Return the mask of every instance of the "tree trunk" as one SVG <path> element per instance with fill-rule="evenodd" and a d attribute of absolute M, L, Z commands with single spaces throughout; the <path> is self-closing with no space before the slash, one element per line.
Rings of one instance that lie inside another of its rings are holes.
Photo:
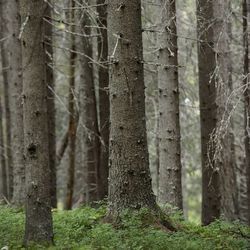
<path fill-rule="evenodd" d="M 10 68 L 9 56 L 10 52 L 8 45 L 9 38 L 9 34 L 8 25 L 10 20 L 8 19 L 9 17 L 7 11 L 7 1 L 1 1 L 0 3 L 1 29 L 1 36 L 4 40 L 0 43 L 1 49 L 2 72 L 3 76 L 4 96 L 5 122 L 6 121 L 5 127 L 6 139 L 6 153 L 7 159 L 6 161 L 8 181 L 8 199 L 10 202 L 13 196 L 13 167 L 12 163 L 11 140 L 11 124 L 10 101 L 10 95 L 9 76 L 8 72 Z"/>
<path fill-rule="evenodd" d="M 9 98 L 11 118 L 11 151 L 7 153 L 11 155 L 13 171 L 10 167 L 9 169 L 13 172 L 13 187 L 11 187 L 12 177 L 9 177 L 10 181 L 10 188 L 13 189 L 13 197 L 12 202 L 16 205 L 23 205 L 25 201 L 25 171 L 23 157 L 23 118 L 22 95 L 22 67 L 21 44 L 18 38 L 20 31 L 20 19 L 18 2 L 14 1 L 4 1 L 4 13 L 3 17 L 6 21 L 6 28 L 8 32 L 8 38 L 6 41 L 6 49 L 5 53 L 8 53 L 8 67 L 7 71 L 9 90 Z"/>
<path fill-rule="evenodd" d="M 98 37 L 98 49 L 99 59 L 102 63 L 103 67 L 99 67 L 99 100 L 100 130 L 101 143 L 100 158 L 100 162 L 98 174 L 99 180 L 99 198 L 102 199 L 108 195 L 108 177 L 109 171 L 108 167 L 109 149 L 109 121 L 110 117 L 109 92 L 109 78 L 108 69 L 104 67 L 107 67 L 108 55 L 108 49 L 107 26 L 107 8 L 105 4 L 105 0 L 98 0 L 97 3 L 98 5 L 97 10 L 99 18 L 99 23 L 98 21 L 100 27 L 99 32 L 101 36 Z"/>
<path fill-rule="evenodd" d="M 83 37 L 79 43 L 79 49 L 85 56 L 80 56 L 80 124 L 82 132 L 82 159 L 83 169 L 86 174 L 85 178 L 86 182 L 83 195 L 83 202 L 90 202 L 98 200 L 98 181 L 97 172 L 99 168 L 100 146 L 97 112 L 96 100 L 93 73 L 93 67 L 92 63 L 89 58 L 92 58 L 92 49 L 91 38 L 88 37 L 91 33 L 90 25 L 91 27 L 91 21 L 86 10 L 84 10 L 80 24 L 81 29 L 81 33 L 86 35 L 86 37 Z M 86 6 L 89 1 L 85 1 Z"/>
<path fill-rule="evenodd" d="M 178 53 L 176 19 L 176 4 L 174 0 L 161 0 L 161 23 L 159 39 L 159 62 L 158 77 L 159 99 L 159 142 L 160 164 L 159 187 L 159 202 L 164 204 L 168 203 L 175 207 L 182 209 L 182 197 L 181 174 L 181 157 L 180 134 L 179 109 L 179 94 L 178 71 Z"/>
<path fill-rule="evenodd" d="M 74 8 L 75 6 L 75 2 L 76 1 L 72 0 L 70 2 L 70 9 L 71 7 L 69 22 L 74 25 L 71 25 L 71 31 L 70 40 L 71 44 L 70 61 L 69 78 L 70 76 L 69 83 L 69 95 L 68 99 L 69 103 L 68 105 L 69 115 L 69 131 L 68 136 L 69 136 L 68 140 L 69 154 L 68 178 L 67 189 L 65 209 L 69 210 L 72 208 L 73 202 L 74 183 L 75 169 L 75 156 L 76 134 L 76 124 L 75 97 L 75 71 L 76 59 L 76 55 L 75 34 L 74 36 L 75 30 L 74 22 L 75 20 L 75 12 Z"/>
<path fill-rule="evenodd" d="M 244 111 L 245 117 L 245 159 L 246 169 L 247 185 L 248 217 L 248 223 L 250 226 L 250 88 L 249 84 L 250 62 L 249 54 L 250 46 L 250 0 L 243 0 L 243 24 L 244 46 L 245 53 L 244 58 L 244 74 L 245 76 L 243 84 L 244 84 L 244 88 L 245 92 L 244 91 L 245 103 L 245 113 Z"/>
<path fill-rule="evenodd" d="M 143 56 L 141 22 L 141 2 L 138 0 L 132 0 L 124 2 L 123 0 L 108 0 L 108 28 L 109 32 L 108 36 L 110 63 L 110 118 L 111 122 L 110 135 L 110 154 L 109 163 L 110 167 L 109 200 L 109 216 L 116 217 L 121 210 L 128 209 L 139 209 L 143 207 L 147 207 L 154 210 L 156 209 L 156 201 L 152 190 L 149 165 L 146 130 L 144 81 L 143 66 Z"/>
<path fill-rule="evenodd" d="M 216 169 L 220 170 L 220 177 L 221 213 L 227 220 L 233 220 L 237 219 L 238 210 L 237 207 L 237 189 L 235 171 L 235 159 L 234 154 L 232 118 L 231 115 L 232 106 L 228 100 L 229 97 L 232 91 L 231 80 L 231 64 L 230 41 L 230 27 L 231 23 L 230 14 L 230 0 L 220 0 L 218 1 L 214 1 L 213 5 L 214 19 L 214 48 L 216 64 L 216 69 L 215 73 L 216 81 L 216 88 L 217 94 L 216 101 L 218 106 L 217 109 L 217 126 L 215 134 L 216 146 L 217 148 L 215 153 L 216 163 Z"/>
<path fill-rule="evenodd" d="M 45 27 L 43 18 L 46 12 L 47 5 L 44 1 L 28 0 L 21 0 L 20 5 L 23 29 L 21 29 L 23 61 L 22 59 L 23 71 L 23 92 L 24 114 L 23 118 L 24 122 L 24 151 L 26 171 L 26 190 L 27 194 L 26 205 L 26 221 L 25 228 L 24 245 L 28 245 L 32 242 L 39 243 L 52 243 L 53 238 L 52 221 L 50 191 L 50 177 L 48 143 L 47 97 L 46 79 L 45 75 L 46 69 L 46 58 L 44 45 L 45 39 L 44 29 Z"/>
<path fill-rule="evenodd" d="M 1 182 L 1 200 L 2 198 L 6 198 L 8 197 L 7 180 L 6 166 L 4 145 L 3 128 L 3 121 L 2 110 L 3 112 L 2 105 L 2 100 L 0 95 L 0 156 L 1 170 L 0 168 L 1 176 L 0 178 Z"/>
<path fill-rule="evenodd" d="M 216 91 L 214 73 L 216 66 L 213 48 L 213 27 L 211 24 L 213 20 L 213 3 L 209 0 L 199 0 L 197 3 L 197 8 L 198 44 L 198 54 L 199 76 L 199 87 L 200 109 L 201 142 L 202 156 L 202 223 L 205 225 L 209 224 L 220 216 L 220 203 L 219 180 L 219 174 L 215 167 L 215 163 L 212 158 L 215 151 L 215 144 L 211 143 L 210 139 L 216 127 L 217 119 Z"/>
<path fill-rule="evenodd" d="M 46 73 L 47 95 L 47 99 L 48 121 L 49 143 L 49 159 L 51 178 L 51 203 L 52 207 L 57 208 L 57 199 L 56 176 L 56 134 L 55 119 L 56 115 L 55 104 L 54 86 L 53 63 L 53 28 L 51 22 L 51 7 L 48 3 L 45 15 L 46 15 L 45 29 L 46 43 Z"/>

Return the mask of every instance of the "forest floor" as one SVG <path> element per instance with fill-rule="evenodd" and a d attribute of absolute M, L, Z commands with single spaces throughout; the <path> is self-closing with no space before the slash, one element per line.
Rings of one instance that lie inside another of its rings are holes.
<path fill-rule="evenodd" d="M 223 250 L 232 249 L 243 250 L 250 249 L 250 228 L 236 222 L 232 224 L 220 221 L 218 221 L 207 227 L 203 227 L 184 221 L 180 214 L 175 214 L 170 218 L 174 224 L 178 228 L 178 232 L 170 232 L 161 229 L 150 222 L 148 211 L 142 210 L 135 214 L 124 213 L 119 226 L 114 226 L 103 222 L 106 210 L 104 206 L 97 209 L 85 207 L 69 211 L 53 211 L 54 226 L 55 246 L 48 249 L 78 249 L 82 250 L 101 249 L 128 250 L 182 250 L 186 249 L 191 250 Z M 0 249 L 5 247 L 10 250 L 15 249 L 21 249 L 22 239 L 24 231 L 24 211 L 11 208 L 4 206 L 0 206 Z M 39 246 L 35 246 L 30 249 L 46 249 Z"/>

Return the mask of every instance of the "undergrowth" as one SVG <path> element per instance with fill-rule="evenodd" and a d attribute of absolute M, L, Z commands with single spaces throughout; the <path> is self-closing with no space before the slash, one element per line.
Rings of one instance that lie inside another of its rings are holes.
<path fill-rule="evenodd" d="M 169 232 L 158 227 L 152 221 L 147 210 L 143 209 L 136 213 L 125 212 L 121 217 L 121 222 L 116 226 L 102 222 L 106 211 L 105 206 L 97 209 L 88 207 L 85 207 L 71 211 L 53 211 L 55 246 L 48 249 L 60 249 L 64 250 L 69 249 L 90 250 L 94 249 L 135 250 L 214 250 L 245 250 L 250 249 L 250 229 L 242 224 L 236 222 L 232 224 L 221 221 L 217 221 L 209 226 L 205 227 L 185 222 L 180 214 L 176 213 L 171 218 L 174 225 L 178 228 L 178 232 Z M 10 249 L 22 249 L 22 239 L 24 231 L 24 215 L 23 211 L 4 206 L 0 206 L 0 249 L 6 246 Z M 45 249 L 40 246 L 34 246 L 29 249 Z"/>

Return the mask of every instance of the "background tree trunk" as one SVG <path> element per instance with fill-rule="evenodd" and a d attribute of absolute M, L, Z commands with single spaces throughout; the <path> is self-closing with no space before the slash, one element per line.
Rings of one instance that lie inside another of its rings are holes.
<path fill-rule="evenodd" d="M 30 0 L 21 0 L 20 4 L 23 29 L 21 34 L 22 38 L 22 52 L 23 58 L 22 62 L 23 68 L 23 91 L 24 113 L 24 149 L 26 172 L 26 189 L 27 193 L 26 208 L 26 219 L 24 244 L 28 245 L 32 242 L 51 243 L 53 239 L 50 188 L 50 179 L 48 143 L 47 97 L 46 79 L 45 75 L 46 69 L 46 58 L 44 44 L 44 29 L 45 27 L 43 18 L 46 12 L 46 3 L 42 1 Z"/>
<path fill-rule="evenodd" d="M 215 136 L 217 147 L 215 154 L 216 160 L 216 167 L 220 172 L 221 214 L 225 216 L 226 219 L 231 220 L 237 219 L 238 210 L 237 207 L 237 189 L 235 171 L 235 164 L 233 139 L 232 124 L 232 115 L 231 113 L 232 107 L 230 103 L 229 97 L 231 93 L 231 64 L 230 41 L 230 35 L 229 28 L 231 24 L 231 20 L 230 1 L 228 0 L 213 1 L 214 23 L 213 27 L 214 31 L 214 48 L 216 64 L 215 75 L 216 79 L 217 103 L 217 126 Z"/>
<path fill-rule="evenodd" d="M 69 210 L 72 208 L 73 202 L 74 183 L 75 171 L 75 158 L 76 136 L 76 126 L 75 95 L 75 76 L 76 56 L 77 56 L 75 52 L 76 50 L 75 37 L 74 32 L 75 34 L 75 28 L 74 24 L 75 18 L 75 9 L 74 11 L 75 4 L 75 0 L 70 0 L 70 14 L 69 23 L 73 24 L 70 28 L 71 33 L 70 36 L 71 48 L 70 54 L 69 85 L 69 94 L 68 98 L 69 104 L 68 103 L 69 119 L 69 130 L 68 137 L 69 157 L 68 176 L 66 200 L 65 209 Z"/>
<path fill-rule="evenodd" d="M 83 202 L 90 202 L 98 200 L 98 179 L 97 172 L 99 168 L 100 148 L 100 143 L 98 125 L 97 110 L 93 72 L 93 66 L 90 58 L 92 58 L 91 29 L 91 23 L 90 16 L 85 8 L 82 13 L 80 21 L 81 33 L 87 35 L 81 38 L 79 42 L 79 51 L 85 55 L 80 57 L 80 103 L 80 122 L 79 126 L 82 131 L 82 143 L 81 143 L 83 171 L 85 172 L 85 178 L 86 184 L 84 189 L 83 198 Z M 85 1 L 84 5 L 88 5 L 90 1 Z"/>
<path fill-rule="evenodd" d="M 9 88 L 9 96 L 11 119 L 11 152 L 13 171 L 13 197 L 12 202 L 16 205 L 23 205 L 25 201 L 25 170 L 23 156 L 23 117 L 22 94 L 22 65 L 21 44 L 18 38 L 20 31 L 21 19 L 20 21 L 19 7 L 18 2 L 14 1 L 4 1 L 6 2 L 4 11 L 7 19 L 7 28 L 9 37 L 6 41 L 6 46 L 9 52 L 8 55 L 8 61 L 9 67 L 7 71 Z"/>
<path fill-rule="evenodd" d="M 211 25 L 213 21 L 213 8 L 212 1 L 208 0 L 199 0 L 197 3 L 197 16 L 198 48 L 199 83 L 200 109 L 201 142 L 202 154 L 202 223 L 205 225 L 209 224 L 220 216 L 220 203 L 219 180 L 219 174 L 215 167 L 215 163 L 213 159 L 213 155 L 215 151 L 215 144 L 210 142 L 211 137 L 216 127 L 217 116 L 216 93 L 215 79 L 213 75 L 216 68 L 213 46 L 213 26 Z"/>
<path fill-rule="evenodd" d="M 8 24 L 10 23 L 9 17 L 7 11 L 7 5 L 8 1 L 0 1 L 1 31 L 1 38 L 5 39 L 0 43 L 1 49 L 2 72 L 3 76 L 4 96 L 5 121 L 6 121 L 5 127 L 6 141 L 5 145 L 6 149 L 6 154 L 7 158 L 6 160 L 7 172 L 8 194 L 7 200 L 11 201 L 13 196 L 13 174 L 12 155 L 11 148 L 12 144 L 11 143 L 11 125 L 10 102 L 10 93 L 9 78 L 10 74 L 8 74 L 10 67 L 9 57 L 10 51 L 8 46 L 9 36 Z"/>
<path fill-rule="evenodd" d="M 175 207 L 182 209 L 182 196 L 181 173 L 181 157 L 180 134 L 179 109 L 179 94 L 178 71 L 178 53 L 176 19 L 176 11 L 175 0 L 161 0 L 161 24 L 159 38 L 159 60 L 158 77 L 159 99 L 159 146 L 160 164 L 159 187 L 159 202 L 164 204 L 168 203 Z"/>
<path fill-rule="evenodd" d="M 109 212 L 110 216 L 116 216 L 122 209 L 139 209 L 144 206 L 156 210 L 156 204 L 155 197 L 152 190 L 149 166 L 146 131 L 145 102 L 142 45 L 141 18 L 141 3 L 137 0 L 124 1 L 120 0 L 108 0 L 108 28 L 109 32 L 108 36 L 110 63 L 110 118 L 111 122 L 110 135 L 110 156 L 109 161 L 110 167 L 109 202 Z"/>
<path fill-rule="evenodd" d="M 98 37 L 98 51 L 99 59 L 102 63 L 103 67 L 99 67 L 99 104 L 100 126 L 99 124 L 100 129 L 101 145 L 100 158 L 100 162 L 98 174 L 99 180 L 99 198 L 102 199 L 108 195 L 108 177 L 109 171 L 108 167 L 109 149 L 109 121 L 110 117 L 109 92 L 109 79 L 108 68 L 103 68 L 108 67 L 107 63 L 108 59 L 108 49 L 107 26 L 107 7 L 105 4 L 105 0 L 98 0 L 96 3 L 100 5 L 97 7 L 98 17 L 99 17 L 98 22 L 100 27 L 99 32 L 101 36 Z"/>
<path fill-rule="evenodd" d="M 49 159 L 51 178 L 51 204 L 53 208 L 57 207 L 57 198 L 56 177 L 56 126 L 55 128 L 56 123 L 55 119 L 56 115 L 55 105 L 54 84 L 53 61 L 53 36 L 52 38 L 53 32 L 53 28 L 51 22 L 51 7 L 48 3 L 45 15 L 46 20 L 45 24 L 46 58 L 46 73 L 47 95 L 47 100 L 48 120 L 49 142 Z"/>
<path fill-rule="evenodd" d="M 250 226 L 250 88 L 249 84 L 250 62 L 249 54 L 250 46 L 250 0 L 243 0 L 243 25 L 244 45 L 244 49 L 245 53 L 244 58 L 244 76 L 245 74 L 244 83 L 243 81 L 244 85 L 245 93 L 244 91 L 245 103 L 245 113 L 244 111 L 245 117 L 245 163 L 246 167 L 247 185 L 247 189 L 248 211 L 248 223 Z"/>
<path fill-rule="evenodd" d="M 2 105 L 2 99 L 0 95 L 0 153 L 1 171 L 1 178 L 0 176 L 1 182 L 1 199 L 3 198 L 7 198 L 8 196 L 7 179 L 6 167 L 5 154 L 4 139 L 3 132 L 3 121 L 2 110 L 3 112 Z"/>

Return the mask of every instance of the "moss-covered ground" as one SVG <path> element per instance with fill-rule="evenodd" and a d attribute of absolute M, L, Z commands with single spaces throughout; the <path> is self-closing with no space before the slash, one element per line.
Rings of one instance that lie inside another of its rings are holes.
<path fill-rule="evenodd" d="M 250 249 L 250 228 L 236 222 L 232 224 L 221 221 L 218 221 L 207 227 L 203 227 L 184 221 L 179 213 L 171 216 L 172 223 L 178 228 L 178 232 L 169 232 L 151 221 L 147 210 L 143 210 L 132 214 L 128 212 L 123 214 L 119 223 L 115 226 L 104 222 L 106 209 L 103 207 L 96 209 L 88 207 L 84 207 L 70 211 L 53 211 L 55 245 L 48 249 L 80 249 L 84 250 L 97 249 L 132 250 L 185 250 L 225 250 L 229 249 L 242 250 Z M 22 240 L 24 232 L 24 214 L 22 210 L 13 209 L 6 206 L 0 206 L 0 249 L 6 246 L 9 250 L 16 249 L 22 249 Z M 34 246 L 30 249 L 46 249 L 41 246 Z"/>

